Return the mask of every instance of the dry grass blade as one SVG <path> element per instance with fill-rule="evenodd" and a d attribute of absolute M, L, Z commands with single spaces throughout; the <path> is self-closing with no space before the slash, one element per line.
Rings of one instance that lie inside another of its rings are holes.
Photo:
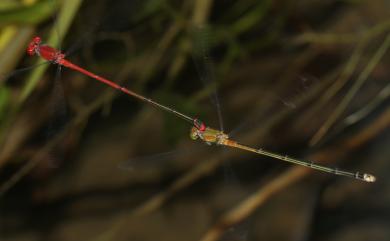
<path fill-rule="evenodd" d="M 324 94 L 320 96 L 319 100 L 312 106 L 306 115 L 307 116 L 304 121 L 308 121 L 310 117 L 311 118 L 323 108 L 325 104 L 329 102 L 345 85 L 348 81 L 356 69 L 359 61 L 363 52 L 364 48 L 366 45 L 366 41 L 363 41 L 358 44 L 345 66 L 340 74 L 331 86 L 326 90 Z M 313 147 L 316 143 L 312 143 Z"/>
<path fill-rule="evenodd" d="M 390 21 L 386 21 L 379 23 L 362 33 L 343 34 L 325 33 L 305 33 L 293 39 L 293 43 L 298 44 L 310 43 L 325 44 L 348 44 L 361 41 L 361 39 L 371 39 L 376 37 L 384 32 L 388 31 L 390 28 Z"/>
<path fill-rule="evenodd" d="M 315 145 L 319 140 L 323 138 L 323 137 L 339 118 L 342 113 L 343 113 L 357 93 L 361 87 L 365 82 L 375 67 L 379 62 L 386 52 L 390 44 L 390 33 L 386 38 L 383 43 L 378 49 L 365 68 L 361 73 L 352 87 L 345 96 L 339 105 L 335 109 L 332 113 L 327 120 L 313 137 L 310 141 L 311 146 Z"/>

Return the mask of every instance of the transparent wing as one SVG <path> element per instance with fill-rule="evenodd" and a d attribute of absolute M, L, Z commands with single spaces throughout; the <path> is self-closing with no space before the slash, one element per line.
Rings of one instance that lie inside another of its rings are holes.
<path fill-rule="evenodd" d="M 89 26 L 87 31 L 83 32 L 81 36 L 68 48 L 65 53 L 65 56 L 69 56 L 71 55 L 83 46 L 86 42 L 91 41 L 91 34 L 97 30 L 101 23 L 96 23 L 91 26 Z"/>
<path fill-rule="evenodd" d="M 216 111 L 218 119 L 220 131 L 224 131 L 224 125 L 220 102 L 217 90 L 217 86 L 215 68 L 210 52 L 211 33 L 207 27 L 195 27 L 193 30 L 193 59 L 199 76 L 206 88 L 210 88 L 210 93 L 209 97 Z M 227 160 L 222 163 L 223 170 L 224 180 L 225 185 L 240 185 L 239 179 L 230 162 Z"/>
<path fill-rule="evenodd" d="M 37 67 L 45 65 L 51 63 L 48 61 L 44 61 L 46 62 L 41 62 L 27 67 L 18 69 L 6 74 L 4 74 L 0 73 L 0 81 L 6 80 L 12 77 L 17 75 L 22 74 Z"/>
<path fill-rule="evenodd" d="M 206 88 L 210 88 L 210 99 L 214 106 L 216 111 L 219 123 L 219 127 L 221 131 L 224 131 L 223 119 L 222 114 L 221 107 L 217 90 L 216 78 L 214 65 L 210 55 L 210 35 L 206 27 L 195 27 L 193 31 L 193 57 L 196 69 L 197 69 L 199 76 Z"/>
<path fill-rule="evenodd" d="M 49 113 L 50 118 L 47 129 L 45 131 L 45 138 L 49 141 L 61 131 L 62 131 L 69 119 L 64 91 L 63 85 L 61 82 L 61 71 L 62 69 L 60 65 L 58 65 L 55 76 L 53 85 L 53 89 L 50 95 L 49 101 L 50 101 L 49 109 L 50 115 Z M 49 166 L 54 167 L 58 167 L 63 160 L 64 156 L 64 153 L 57 149 L 53 149 L 50 153 L 49 158 Z"/>

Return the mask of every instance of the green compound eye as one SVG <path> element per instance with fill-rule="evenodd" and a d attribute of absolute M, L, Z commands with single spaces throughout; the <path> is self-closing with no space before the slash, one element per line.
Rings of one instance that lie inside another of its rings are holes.
<path fill-rule="evenodd" d="M 195 127 L 192 127 L 190 134 L 190 138 L 193 140 L 197 140 L 199 138 L 198 134 L 197 130 L 198 131 Z"/>

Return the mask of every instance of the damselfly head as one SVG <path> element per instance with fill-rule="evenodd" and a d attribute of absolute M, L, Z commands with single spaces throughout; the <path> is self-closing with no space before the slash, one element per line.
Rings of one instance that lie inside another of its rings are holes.
<path fill-rule="evenodd" d="M 206 130 L 206 126 L 201 120 L 197 119 L 195 119 L 194 122 L 194 126 L 200 131 L 204 131 Z"/>
<path fill-rule="evenodd" d="M 199 138 L 199 134 L 198 131 L 199 131 L 196 127 L 192 127 L 191 130 L 190 134 L 190 138 L 193 140 L 197 140 Z"/>
<path fill-rule="evenodd" d="M 32 56 L 37 53 L 37 49 L 38 49 L 41 43 L 41 38 L 37 36 L 32 39 L 32 40 L 29 44 L 27 48 L 27 53 L 31 56 Z"/>

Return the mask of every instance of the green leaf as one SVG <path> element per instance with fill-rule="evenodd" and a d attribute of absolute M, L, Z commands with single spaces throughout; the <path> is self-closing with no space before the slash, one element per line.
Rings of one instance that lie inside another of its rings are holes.
<path fill-rule="evenodd" d="M 62 39 L 66 34 L 82 2 L 82 0 L 68 0 L 63 2 L 59 11 L 57 19 L 55 25 L 53 26 L 49 37 L 47 43 L 52 46 L 58 46 L 58 45 Z M 30 75 L 30 76 L 26 82 L 21 93 L 19 102 L 22 103 L 25 101 L 35 88 L 38 82 L 42 76 L 48 66 L 46 65 L 35 69 Z M 38 64 L 45 61 L 41 58 L 38 62 Z M 53 0 L 49 1 L 54 2 Z"/>
<path fill-rule="evenodd" d="M 0 8 L 0 25 L 13 24 L 37 24 L 45 20 L 52 15 L 56 8 L 57 1 L 49 0 L 43 0 L 35 3 L 36 4 L 25 6 L 27 5 L 21 5 L 18 7 L 11 7 L 6 5 L 2 5 L 3 8 Z"/>
<path fill-rule="evenodd" d="M 8 88 L 4 87 L 6 86 L 1 86 L 0 89 L 0 123 L 3 120 L 7 112 L 8 108 L 10 94 Z"/>

